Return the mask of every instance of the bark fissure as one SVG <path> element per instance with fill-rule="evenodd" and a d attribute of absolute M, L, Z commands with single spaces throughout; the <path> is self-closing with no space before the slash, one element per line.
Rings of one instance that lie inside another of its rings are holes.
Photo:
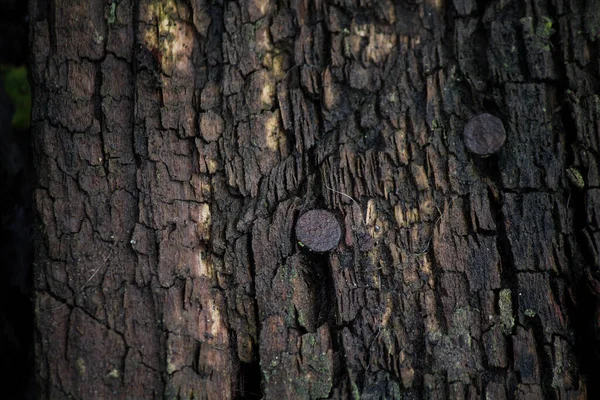
<path fill-rule="evenodd" d="M 253 338 L 254 344 L 252 348 L 251 362 L 240 362 L 240 394 L 242 398 L 255 399 L 261 398 L 263 393 L 263 378 L 261 364 L 260 353 L 258 347 L 257 339 L 261 337 L 261 331 L 262 323 L 259 317 L 259 309 L 256 297 L 256 266 L 254 256 L 252 250 L 252 235 L 251 232 L 248 236 L 246 245 L 247 247 L 250 275 L 251 279 L 250 286 L 251 295 L 253 299 L 254 311 L 253 317 L 256 325 L 256 332 Z"/>

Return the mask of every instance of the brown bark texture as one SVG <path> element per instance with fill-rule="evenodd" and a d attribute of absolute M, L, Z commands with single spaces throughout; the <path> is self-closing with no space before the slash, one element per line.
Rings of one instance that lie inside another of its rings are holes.
<path fill-rule="evenodd" d="M 214 0 L 30 0 L 33 101 L 32 132 L 36 166 L 35 347 L 40 399 L 248 398 L 585 399 L 598 391 L 600 204 L 600 128 L 599 67 L 600 8 L 595 0 Z M 294 238 L 297 216 L 311 209 L 333 211 L 343 228 L 339 245 L 328 253 L 311 252 Z M 485 111 L 503 120 L 507 138 L 499 152 L 486 158 L 466 151 L 461 133 L 469 118 Z"/>

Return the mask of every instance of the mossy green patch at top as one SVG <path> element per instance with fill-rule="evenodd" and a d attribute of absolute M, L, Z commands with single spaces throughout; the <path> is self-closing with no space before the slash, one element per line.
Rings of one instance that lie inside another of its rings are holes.
<path fill-rule="evenodd" d="M 553 28 L 553 20 L 547 17 L 542 17 L 542 21 L 541 22 L 538 26 L 538 35 L 546 39 L 553 35 L 555 31 Z"/>
<path fill-rule="evenodd" d="M 355 381 L 353 380 L 351 380 L 351 391 L 353 400 L 360 400 L 360 391 Z"/>
<path fill-rule="evenodd" d="M 27 70 L 25 66 L 20 66 L 0 65 L 0 75 L 4 84 L 4 89 L 15 107 L 15 111 L 12 120 L 13 127 L 21 130 L 28 129 L 30 125 L 31 107 L 31 92 L 27 74 Z"/>
<path fill-rule="evenodd" d="M 107 18 L 108 25 L 111 25 L 115 23 L 117 19 L 116 16 L 116 8 L 118 3 L 117 1 L 113 1 L 109 6 L 106 6 L 106 10 Z"/>
<path fill-rule="evenodd" d="M 523 32 L 526 37 L 534 37 L 543 42 L 546 43 L 549 39 L 556 31 L 554 28 L 554 24 L 553 20 L 545 16 L 544 16 L 539 19 L 534 29 L 534 21 L 532 17 L 524 17 L 519 20 L 523 27 Z"/>
<path fill-rule="evenodd" d="M 567 177 L 570 183 L 575 187 L 581 190 L 585 188 L 585 181 L 581 173 L 577 168 L 573 167 L 570 167 L 566 169 Z"/>
<path fill-rule="evenodd" d="M 530 318 L 531 318 L 535 317 L 536 313 L 535 310 L 531 309 L 526 309 L 524 313 L 524 315 Z"/>

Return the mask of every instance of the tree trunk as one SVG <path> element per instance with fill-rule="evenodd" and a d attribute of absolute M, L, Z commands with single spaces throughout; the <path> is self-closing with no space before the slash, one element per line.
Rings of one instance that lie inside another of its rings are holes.
<path fill-rule="evenodd" d="M 36 361 L 40 398 L 397 398 L 582 399 L 600 396 L 596 374 L 599 364 L 600 282 L 600 129 L 599 66 L 600 9 L 594 0 L 404 0 L 316 0 L 164 1 L 31 0 L 33 107 L 32 129 L 37 176 L 35 198 L 38 214 L 35 262 Z M 312 252 L 294 237 L 297 217 L 312 208 L 333 211 L 343 228 L 340 244 L 328 253 Z M 499 152 L 486 158 L 469 153 L 463 142 L 463 128 L 470 117 L 486 111 L 502 119 L 508 138 Z"/>

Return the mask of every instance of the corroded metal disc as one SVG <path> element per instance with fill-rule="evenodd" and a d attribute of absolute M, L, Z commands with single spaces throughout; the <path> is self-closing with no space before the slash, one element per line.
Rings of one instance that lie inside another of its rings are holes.
<path fill-rule="evenodd" d="M 296 237 L 298 241 L 312 251 L 319 252 L 326 252 L 331 250 L 338 245 L 341 235 L 341 228 L 339 223 L 335 216 L 331 212 L 324 210 L 310 210 L 299 217 L 296 226 Z"/>
<path fill-rule="evenodd" d="M 506 139 L 506 132 L 502 122 L 499 118 L 487 113 L 483 113 L 471 118 L 466 125 L 464 129 L 464 142 L 467 149 L 473 153 L 483 156 L 489 155 L 498 151 L 502 146 Z"/>

